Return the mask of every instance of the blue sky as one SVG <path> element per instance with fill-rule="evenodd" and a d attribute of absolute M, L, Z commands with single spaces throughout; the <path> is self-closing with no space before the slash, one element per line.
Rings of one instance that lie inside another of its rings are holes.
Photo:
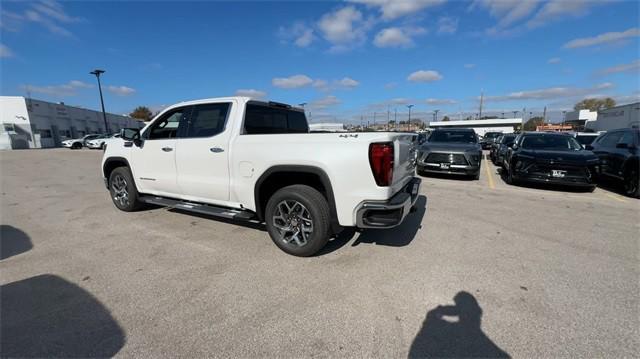
<path fill-rule="evenodd" d="M 412 116 L 430 120 L 434 110 L 454 118 L 478 112 L 478 97 L 484 92 L 486 113 L 512 115 L 514 109 L 539 114 L 546 105 L 552 122 L 561 120 L 561 111 L 571 109 L 574 103 L 586 97 L 612 96 L 620 103 L 636 102 L 640 96 L 640 9 L 637 1 L 530 1 L 358 0 L 342 2 L 287 1 L 231 2 L 54 2 L 2 2 L 0 50 L 2 95 L 24 95 L 96 109 L 100 106 L 94 79 L 87 73 L 96 67 L 107 70 L 102 79 L 107 111 L 125 114 L 139 104 L 156 109 L 182 100 L 244 94 L 295 104 L 305 102 L 313 121 L 353 121 L 380 119 L 397 110 L 399 120 L 406 117 L 406 104 L 415 104 Z"/>

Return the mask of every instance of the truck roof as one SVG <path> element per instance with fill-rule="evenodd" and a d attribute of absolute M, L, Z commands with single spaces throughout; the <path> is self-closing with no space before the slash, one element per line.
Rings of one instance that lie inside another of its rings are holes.
<path fill-rule="evenodd" d="M 168 107 L 173 108 L 173 107 L 189 105 L 204 104 L 214 102 L 236 101 L 242 104 L 252 101 L 260 103 L 269 106 L 269 105 L 273 106 L 286 107 L 295 110 L 304 111 L 304 109 L 300 107 L 291 105 L 284 103 L 277 102 L 266 100 L 258 99 L 246 96 L 231 96 L 229 97 L 223 97 L 211 98 L 199 99 L 187 101 L 183 101 L 172 105 Z"/>

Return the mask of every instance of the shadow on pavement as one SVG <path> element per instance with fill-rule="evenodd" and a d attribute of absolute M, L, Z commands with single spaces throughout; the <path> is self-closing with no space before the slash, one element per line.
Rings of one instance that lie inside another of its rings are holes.
<path fill-rule="evenodd" d="M 481 328 L 481 322 L 482 310 L 474 296 L 467 292 L 461 291 L 454 298 L 455 305 L 438 306 L 427 313 L 423 326 L 412 343 L 409 354 L 409 358 L 453 357 L 460 358 L 480 357 L 489 358 L 510 358 L 509 354 L 502 350 L 485 335 Z"/>
<path fill-rule="evenodd" d="M 29 236 L 21 230 L 10 225 L 0 225 L 0 260 L 8 258 L 25 252 L 31 250 L 33 246 Z"/>
<path fill-rule="evenodd" d="M 94 297 L 82 288 L 55 275 L 46 274 L 3 285 L 0 289 L 0 315 L 2 319 L 0 325 L 0 357 L 112 357 L 125 345 L 125 333 L 106 308 Z"/>
<path fill-rule="evenodd" d="M 362 243 L 374 244 L 388 246 L 399 247 L 408 245 L 415 237 L 418 231 L 422 226 L 422 222 L 427 210 L 427 197 L 421 194 L 418 198 L 415 204 L 415 212 L 406 216 L 403 223 L 397 227 L 389 229 L 374 229 L 362 231 L 352 246 L 356 246 Z"/>
<path fill-rule="evenodd" d="M 470 176 L 457 174 L 451 174 L 431 172 L 427 172 L 421 171 L 420 173 L 419 171 L 419 176 L 425 178 L 435 178 L 452 180 L 456 180 L 464 182 L 468 181 L 469 182 L 477 181 L 476 180 L 474 176 Z"/>

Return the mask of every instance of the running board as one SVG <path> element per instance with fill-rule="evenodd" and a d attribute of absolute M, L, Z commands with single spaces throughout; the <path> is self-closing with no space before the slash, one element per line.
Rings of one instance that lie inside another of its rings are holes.
<path fill-rule="evenodd" d="M 210 205 L 195 203 L 155 196 L 141 196 L 139 200 L 145 203 L 178 209 L 203 214 L 234 220 L 258 222 L 255 218 L 254 213 L 247 211 L 232 209 Z"/>

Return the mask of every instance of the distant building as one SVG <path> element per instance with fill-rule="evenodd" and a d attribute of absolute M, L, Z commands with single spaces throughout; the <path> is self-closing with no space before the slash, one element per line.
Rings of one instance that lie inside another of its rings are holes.
<path fill-rule="evenodd" d="M 65 105 L 64 103 L 54 103 L 17 96 L 0 96 L 0 121 L 2 125 L 0 129 L 0 149 L 15 149 L 38 148 L 60 147 L 63 140 L 82 137 L 87 134 L 106 133 L 102 112 Z M 140 128 L 144 126 L 143 122 L 124 116 L 107 113 L 106 115 L 110 133 L 117 133 L 120 129 L 129 127 Z"/>
<path fill-rule="evenodd" d="M 473 120 L 451 121 L 445 121 L 429 122 L 429 129 L 446 128 L 473 128 L 478 135 L 482 136 L 487 132 L 495 132 L 512 133 L 522 128 L 523 122 L 523 118 L 512 118 L 508 119 L 495 119 Z"/>
<path fill-rule="evenodd" d="M 346 132 L 346 129 L 343 123 L 313 123 L 309 125 L 310 132 Z"/>
<path fill-rule="evenodd" d="M 621 128 L 640 127 L 640 102 L 636 102 L 634 103 L 617 106 L 607 109 L 598 111 L 597 120 L 586 124 L 586 130 L 597 132 Z"/>
<path fill-rule="evenodd" d="M 582 110 L 572 111 L 565 114 L 563 123 L 572 127 L 573 130 L 578 131 L 584 131 L 587 123 L 594 122 L 598 119 L 597 118 L 598 112 L 584 109 Z"/>

